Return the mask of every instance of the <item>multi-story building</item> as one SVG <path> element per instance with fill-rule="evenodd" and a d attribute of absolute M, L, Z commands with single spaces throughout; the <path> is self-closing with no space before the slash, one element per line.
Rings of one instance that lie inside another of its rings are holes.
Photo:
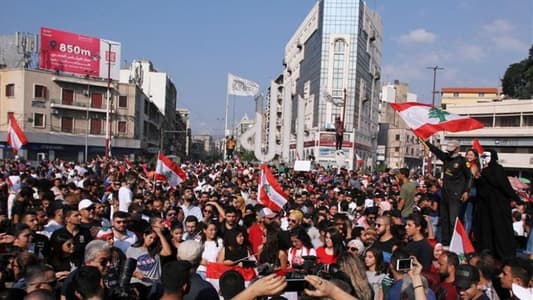
<path fill-rule="evenodd" d="M 455 114 L 466 115 L 473 117 L 484 124 L 484 128 L 470 131 L 453 133 L 448 131 L 443 134 L 444 139 L 456 139 L 460 141 L 462 151 L 471 148 L 473 139 L 477 137 L 481 145 L 486 149 L 490 148 L 498 151 L 499 161 L 505 169 L 511 175 L 518 175 L 529 178 L 533 177 L 533 99 L 523 100 L 509 99 L 488 101 L 484 98 L 474 103 L 470 101 L 463 103 L 456 102 L 454 103 L 446 102 L 446 110 Z"/>
<path fill-rule="evenodd" d="M 416 95 L 409 93 L 408 84 L 396 81 L 391 84 L 387 84 L 382 87 L 382 97 L 380 105 L 380 111 L 379 122 L 380 128 L 378 136 L 378 147 L 377 151 L 378 155 L 378 164 L 384 167 L 398 168 L 405 167 L 416 170 L 421 169 L 423 162 L 423 148 L 419 143 L 417 138 L 388 103 L 399 103 L 416 100 Z"/>
<path fill-rule="evenodd" d="M 254 127 L 255 123 L 255 120 L 249 118 L 247 114 L 245 114 L 241 119 L 235 126 L 233 130 L 234 134 L 235 141 L 239 141 L 241 136 L 248 130 Z"/>
<path fill-rule="evenodd" d="M 58 158 L 79 161 L 99 155 L 103 156 L 105 152 L 106 121 L 108 84 L 106 80 L 85 76 L 80 76 L 51 71 L 19 68 L 13 69 L 0 69 L 0 132 L 7 133 L 7 118 L 9 113 L 13 113 L 20 126 L 25 133 L 29 142 L 21 154 L 25 157 L 32 160 L 45 158 L 50 159 Z M 112 156 L 129 155 L 145 155 L 157 152 L 159 143 L 158 136 L 163 118 L 155 104 L 134 84 L 120 84 L 115 81 L 110 84 L 110 120 L 111 152 Z M 0 144 L 0 156 L 8 158 L 11 152 L 3 138 Z"/>
<path fill-rule="evenodd" d="M 284 59 L 282 102 L 281 157 L 284 161 L 292 161 L 297 157 L 315 156 L 317 162 L 325 165 L 342 166 L 353 169 L 357 155 L 363 160 L 366 167 L 370 167 L 376 158 L 378 123 L 378 112 L 381 70 L 382 24 L 380 17 L 362 1 L 346 0 L 322 0 L 317 2 L 286 45 Z M 339 116 L 344 121 L 345 133 L 342 153 L 335 151 L 334 119 Z"/>
<path fill-rule="evenodd" d="M 191 154 L 191 158 L 195 160 L 205 160 L 214 157 L 216 151 L 215 146 L 214 138 L 210 135 L 204 134 L 206 135 L 196 135 L 192 136 Z"/>
<path fill-rule="evenodd" d="M 178 151 L 174 142 L 177 138 L 177 133 L 175 128 L 176 122 L 176 112 L 177 90 L 170 76 L 166 73 L 157 71 L 149 60 L 134 60 L 131 64 L 130 69 L 120 70 L 120 83 L 132 83 L 140 86 L 142 90 L 164 115 L 163 123 L 161 132 L 162 142 L 161 148 L 164 153 L 174 154 Z"/>

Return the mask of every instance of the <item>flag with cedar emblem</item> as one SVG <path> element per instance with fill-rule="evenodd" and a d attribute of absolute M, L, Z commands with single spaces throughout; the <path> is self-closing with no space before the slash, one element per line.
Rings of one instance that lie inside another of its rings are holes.
<path fill-rule="evenodd" d="M 475 119 L 470 117 L 457 115 L 434 107 L 430 105 L 416 102 L 406 102 L 404 103 L 390 103 L 391 107 L 396 110 L 407 125 L 417 136 L 423 139 L 427 139 L 435 133 L 441 131 L 459 132 L 464 131 L 468 131 L 485 127 L 482 123 Z"/>
<path fill-rule="evenodd" d="M 164 176 L 165 176 L 171 186 L 175 187 L 181 182 L 187 179 L 187 174 L 180 168 L 170 159 L 163 154 L 159 153 L 158 159 L 155 172 Z"/>
<path fill-rule="evenodd" d="M 258 189 L 258 198 L 259 202 L 272 210 L 278 212 L 282 209 L 287 202 L 288 196 L 284 192 L 281 186 L 272 173 L 269 167 L 265 163 L 261 167 L 261 175 L 259 184 Z"/>

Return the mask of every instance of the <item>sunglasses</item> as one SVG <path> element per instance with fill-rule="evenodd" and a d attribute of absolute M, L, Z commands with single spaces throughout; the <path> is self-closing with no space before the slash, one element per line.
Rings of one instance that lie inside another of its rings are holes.
<path fill-rule="evenodd" d="M 168 213 L 167 216 L 174 216 L 177 214 L 173 213 Z"/>
<path fill-rule="evenodd" d="M 384 224 L 376 223 L 375 222 L 375 226 L 378 227 L 384 226 Z"/>
<path fill-rule="evenodd" d="M 213 213 L 213 211 L 211 210 L 203 210 L 204 213 Z"/>
<path fill-rule="evenodd" d="M 350 247 L 348 248 L 349 250 L 354 252 L 359 251 L 358 248 L 354 247 Z"/>
<path fill-rule="evenodd" d="M 291 223 L 297 223 L 297 220 L 292 219 L 288 219 L 288 222 Z"/>

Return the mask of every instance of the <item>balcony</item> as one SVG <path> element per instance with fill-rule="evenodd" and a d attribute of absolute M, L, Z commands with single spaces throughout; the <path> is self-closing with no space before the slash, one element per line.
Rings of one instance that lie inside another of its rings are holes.
<path fill-rule="evenodd" d="M 71 104 L 63 104 L 61 100 L 59 99 L 51 99 L 50 102 L 50 107 L 54 109 L 66 109 L 80 111 L 86 112 L 87 111 L 91 112 L 106 113 L 106 108 L 87 107 L 88 103 L 74 102 Z"/>

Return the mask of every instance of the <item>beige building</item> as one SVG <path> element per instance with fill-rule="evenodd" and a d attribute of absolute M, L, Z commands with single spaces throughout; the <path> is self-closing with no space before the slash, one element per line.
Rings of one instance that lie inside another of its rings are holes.
<path fill-rule="evenodd" d="M 107 94 L 108 86 L 106 80 L 41 70 L 17 68 L 18 69 L 0 69 L 0 131 L 3 137 L 0 143 L 0 157 L 9 157 L 12 153 L 6 142 L 7 122 L 8 113 L 13 113 L 20 126 L 25 133 L 29 142 L 20 154 L 30 160 L 58 158 L 77 161 L 82 161 L 97 155 L 104 156 L 106 130 Z M 159 134 L 163 116 L 155 104 L 134 84 L 119 84 L 115 81 L 110 84 L 111 97 L 110 120 L 111 152 L 113 156 L 133 155 L 137 156 L 157 153 L 159 146 Z"/>
<path fill-rule="evenodd" d="M 473 104 L 481 102 L 489 102 L 494 100 L 499 99 L 500 95 L 498 88 L 492 87 L 446 87 L 441 90 L 442 94 L 441 101 L 442 105 L 455 104 Z"/>
<path fill-rule="evenodd" d="M 508 173 L 530 178 L 533 176 L 533 99 L 523 100 L 507 99 L 500 101 L 478 101 L 477 103 L 451 104 L 447 104 L 447 111 L 462 115 L 467 115 L 475 118 L 483 123 L 485 127 L 480 129 L 464 132 L 459 132 L 455 133 L 447 132 L 444 135 L 444 139 L 455 139 L 459 140 L 463 151 L 471 147 L 473 139 L 477 137 L 484 148 L 491 148 L 497 151 L 499 156 L 499 161 Z"/>

